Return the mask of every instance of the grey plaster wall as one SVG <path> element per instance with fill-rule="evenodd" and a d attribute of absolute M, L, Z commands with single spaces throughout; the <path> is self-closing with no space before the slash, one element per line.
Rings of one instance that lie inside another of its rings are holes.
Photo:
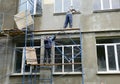
<path fill-rule="evenodd" d="M 17 0 L 0 0 L 0 13 L 3 13 L 4 15 L 4 21 L 3 28 L 2 29 L 6 30 L 13 29 L 15 24 L 14 23 L 14 15 L 16 14 L 17 4 Z"/>
<path fill-rule="evenodd" d="M 11 75 L 11 71 L 12 65 L 11 67 L 12 60 L 12 56 L 13 48 L 11 43 L 11 39 L 10 41 L 9 37 L 5 36 L 1 37 L 0 38 L 0 84 L 8 84 L 9 82 L 9 76 Z"/>
<path fill-rule="evenodd" d="M 74 76 L 70 75 L 64 76 L 60 75 L 62 76 L 55 76 L 54 79 L 54 83 L 52 84 L 81 84 L 81 77 L 78 75 L 72 75 Z"/>
<path fill-rule="evenodd" d="M 6 53 L 7 55 L 6 50 L 6 39 L 7 41 L 6 37 L 0 37 L 0 82 L 3 83 L 5 79 L 4 77 L 5 77 L 7 69 L 6 70 L 6 66 L 7 66 L 5 61 L 8 61 L 6 60 L 7 58 Z"/>

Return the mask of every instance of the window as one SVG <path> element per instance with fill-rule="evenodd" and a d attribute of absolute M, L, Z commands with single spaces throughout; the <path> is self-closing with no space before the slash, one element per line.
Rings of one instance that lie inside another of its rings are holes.
<path fill-rule="evenodd" d="M 99 10 L 112 9 L 119 9 L 120 7 L 120 0 L 95 0 L 94 6 L 94 10 Z"/>
<path fill-rule="evenodd" d="M 39 66 L 34 66 L 34 68 L 32 68 L 28 65 L 26 63 L 25 56 L 25 52 L 24 54 L 25 50 L 24 43 L 18 43 L 16 44 L 15 53 L 15 57 L 14 61 L 15 59 L 14 64 L 14 73 L 22 73 L 20 74 L 24 73 L 22 72 L 29 73 L 32 71 L 32 72 L 36 72 L 39 71 Z M 34 47 L 36 51 L 37 59 L 38 65 L 40 62 L 40 41 L 35 41 L 34 44 L 35 44 Z M 30 47 L 31 43 L 31 42 L 26 43 L 28 44 L 27 47 Z M 23 68 L 25 65 L 25 71 Z M 25 64 L 24 66 L 24 62 L 25 60 Z"/>
<path fill-rule="evenodd" d="M 43 0 L 20 0 L 19 3 L 19 12 L 22 11 L 29 10 L 32 15 L 37 14 L 41 14 L 42 12 L 41 4 L 42 6 L 41 1 Z"/>
<path fill-rule="evenodd" d="M 3 22 L 3 13 L 0 13 L 0 32 L 2 30 Z"/>
<path fill-rule="evenodd" d="M 65 39 L 64 42 L 61 44 L 65 44 L 63 45 L 56 45 L 55 48 L 55 52 L 54 63 L 57 64 L 61 64 L 59 65 L 54 66 L 54 74 L 58 74 L 61 73 L 59 74 L 70 73 L 76 73 L 81 72 L 81 58 L 80 49 L 80 45 L 78 44 L 76 43 L 80 43 L 79 42 L 77 38 L 77 40 L 78 42 L 74 42 L 77 44 L 70 45 L 73 43 L 68 41 L 67 42 L 67 38 L 65 42 Z"/>
<path fill-rule="evenodd" d="M 70 7 L 71 6 L 73 6 L 74 9 L 79 10 L 80 8 L 80 0 L 55 0 L 54 11 L 56 13 L 66 12 Z"/>
<path fill-rule="evenodd" d="M 120 42 L 119 38 L 117 39 L 118 38 L 114 39 L 101 39 L 97 40 L 97 46 L 96 44 L 97 49 L 97 53 L 98 67 L 98 71 L 111 72 L 119 72 L 120 70 Z"/>

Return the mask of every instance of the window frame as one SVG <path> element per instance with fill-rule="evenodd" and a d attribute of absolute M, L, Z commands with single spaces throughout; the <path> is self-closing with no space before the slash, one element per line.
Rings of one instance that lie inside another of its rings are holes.
<path fill-rule="evenodd" d="M 104 71 L 98 70 L 98 73 L 104 73 L 102 74 L 107 73 L 120 73 L 119 63 L 118 59 L 117 50 L 117 45 L 120 45 L 120 43 L 104 43 L 100 44 L 100 43 L 95 45 L 97 46 L 95 47 L 100 46 L 104 46 L 105 50 L 105 55 L 106 67 L 106 71 Z M 107 49 L 108 51 L 107 47 L 109 46 L 113 46 L 114 48 L 114 53 L 115 57 L 114 55 L 115 60 L 116 70 L 110 70 L 109 67 L 108 57 L 108 53 Z M 98 57 L 97 56 L 97 58 L 98 58 Z M 98 66 L 99 68 L 99 65 Z"/>
<path fill-rule="evenodd" d="M 55 11 L 56 7 L 55 9 L 56 3 L 55 1 L 57 0 L 54 0 L 54 12 L 55 14 L 59 13 L 57 14 L 62 13 L 66 13 L 68 11 L 65 11 L 64 4 L 64 0 L 62 0 L 62 1 L 61 4 L 62 2 L 61 6 L 61 10 L 62 11 L 58 12 Z M 70 0 L 70 6 L 74 6 L 73 5 L 74 0 Z M 79 12 L 80 8 L 79 8 L 75 11 Z"/>
<path fill-rule="evenodd" d="M 25 47 L 16 47 L 16 46 L 15 44 L 13 55 L 13 62 L 12 66 L 13 64 L 12 71 L 12 75 L 21 75 L 25 74 L 28 75 L 32 73 L 35 74 L 39 74 L 39 72 L 37 73 L 32 72 L 32 66 L 30 66 L 29 71 L 30 72 L 25 72 L 23 69 L 25 60 L 24 62 L 25 59 L 24 58 L 25 53 L 24 55 L 25 49 Z M 21 67 L 20 74 L 18 71 L 18 73 L 15 71 L 16 67 L 15 68 L 16 63 L 15 59 L 16 61 L 16 50 L 18 49 L 22 49 L 22 58 L 21 62 L 22 60 L 21 64 L 22 62 Z M 41 46 L 35 46 L 32 48 L 36 48 L 34 49 L 39 48 L 41 52 Z M 26 46 L 29 47 L 31 46 Z M 41 54 L 40 52 L 39 54 Z M 37 54 L 37 53 L 36 52 L 36 54 Z"/>
<path fill-rule="evenodd" d="M 24 1 L 24 0 L 23 1 L 21 4 L 21 0 L 19 0 L 18 12 L 24 11 L 28 9 L 29 11 L 29 6 L 28 5 L 30 4 L 28 0 Z M 33 14 L 32 12 L 31 15 L 41 15 L 42 11 L 42 0 L 39 1 L 41 1 L 40 5 L 41 3 L 41 12 L 39 13 L 37 13 L 37 1 L 39 0 L 33 0 L 34 2 Z M 23 5 L 23 3 L 26 8 L 22 8 L 21 10 L 21 6 Z"/>
<path fill-rule="evenodd" d="M 62 49 L 62 53 L 61 51 L 62 55 L 62 71 L 60 72 L 56 72 L 55 69 L 55 65 L 53 67 L 53 73 L 54 75 L 63 74 L 81 74 L 83 72 L 81 71 L 77 72 L 79 71 L 75 71 L 75 69 L 74 65 L 75 67 L 74 63 L 74 59 L 73 59 L 75 55 L 77 57 L 75 53 L 74 52 L 74 47 L 80 47 L 80 45 L 57 45 L 55 46 L 54 47 L 55 50 L 55 47 L 61 47 Z M 71 70 L 73 71 L 69 72 L 63 71 L 65 70 L 64 59 L 65 61 L 64 54 L 64 50 L 65 52 L 64 48 L 66 47 L 71 47 L 72 49 L 72 60 L 71 58 L 72 61 L 71 68 L 72 66 Z M 54 56 L 53 58 L 54 60 L 53 60 L 55 64 L 55 52 L 54 53 L 53 57 Z M 81 63 L 80 66 L 81 68 Z M 82 60 L 81 58 L 80 60 Z M 79 53 L 80 53 L 80 52 L 79 51 Z"/>
<path fill-rule="evenodd" d="M 4 18 L 4 13 L 0 13 L 0 21 L 1 19 L 0 24 L 0 33 L 3 29 L 1 28 L 3 28 Z"/>
<path fill-rule="evenodd" d="M 94 8 L 93 7 L 94 11 L 102 10 L 100 11 L 109 10 L 117 10 L 118 9 L 119 11 L 120 7 L 119 5 L 119 8 L 114 8 L 113 5 L 112 0 L 108 0 L 109 4 L 108 3 L 109 7 L 110 8 L 104 8 L 104 4 L 103 0 L 100 0 L 100 4 L 99 2 L 100 6 L 100 9 L 96 9 Z M 96 2 L 96 0 L 94 3 L 95 6 Z M 119 4 L 120 6 L 120 3 Z"/>

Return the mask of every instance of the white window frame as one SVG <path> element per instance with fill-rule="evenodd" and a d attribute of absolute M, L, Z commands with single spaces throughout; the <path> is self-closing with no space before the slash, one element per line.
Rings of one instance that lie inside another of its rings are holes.
<path fill-rule="evenodd" d="M 25 10 L 29 10 L 29 3 L 30 5 L 29 0 L 22 0 L 23 2 L 21 4 L 21 0 L 19 0 L 19 5 L 18 12 L 25 11 Z M 37 6 L 36 7 L 37 4 L 37 0 L 33 0 L 34 2 L 34 6 L 33 13 L 30 14 L 35 15 L 37 14 L 36 8 Z M 23 5 L 25 8 L 20 9 Z M 42 2 L 41 3 L 41 8 L 42 6 Z M 41 0 L 41 1 L 42 1 L 42 0 Z"/>
<path fill-rule="evenodd" d="M 57 74 L 55 75 L 60 74 L 81 74 L 83 72 L 80 71 L 81 72 L 76 71 L 78 72 L 75 72 L 74 65 L 74 57 L 75 59 L 74 54 L 74 47 L 80 47 L 80 45 L 57 45 L 59 46 L 54 46 L 54 48 L 57 47 L 59 48 L 60 46 L 62 49 L 62 53 L 61 51 L 62 57 L 62 72 L 55 72 L 55 66 L 53 66 L 53 74 Z M 66 47 L 71 47 L 72 49 L 72 60 L 71 58 L 72 62 L 72 65 L 71 63 L 72 67 L 72 71 L 70 72 L 65 72 L 64 69 L 65 68 L 64 61 L 65 57 L 64 59 L 64 48 Z M 55 60 L 55 51 L 54 53 L 54 57 L 53 57 Z M 80 52 L 79 51 L 79 53 L 80 53 Z M 78 53 L 77 52 L 77 54 L 78 54 Z M 55 62 L 54 61 L 54 63 L 55 63 Z M 81 66 L 80 65 L 80 67 L 81 67 Z"/>
<path fill-rule="evenodd" d="M 98 71 L 98 73 L 120 73 L 118 60 L 117 49 L 117 45 L 120 45 L 120 43 L 110 43 L 106 44 L 96 44 L 96 46 L 104 46 L 105 48 L 105 56 L 106 60 L 105 58 L 106 64 L 106 71 Z M 110 70 L 109 68 L 108 57 L 107 46 L 113 46 L 114 47 L 115 57 L 116 70 Z"/>
<path fill-rule="evenodd" d="M 112 7 L 114 6 L 113 5 L 112 0 L 109 0 L 109 8 L 104 8 L 103 3 L 104 5 L 103 0 L 100 0 L 100 9 L 97 10 L 103 10 L 112 9 L 116 9 Z M 118 4 L 120 5 L 120 3 Z M 120 6 L 118 7 L 120 8 Z M 97 1 L 98 0 L 96 0 L 96 1 Z M 95 10 L 96 10 L 96 9 L 95 8 Z"/>
<path fill-rule="evenodd" d="M 22 74 L 20 75 L 25 74 L 31 74 L 32 70 L 32 67 L 30 65 L 30 72 L 26 72 L 22 69 L 24 69 L 24 66 L 25 62 L 24 64 L 25 60 L 25 47 L 15 47 L 14 52 L 13 67 L 12 71 L 13 75 L 17 75 Z M 22 58 L 21 62 L 22 60 L 21 68 L 21 72 L 19 73 L 15 72 L 15 60 L 16 54 L 15 56 L 16 52 L 16 49 L 22 49 Z M 39 46 L 35 46 L 32 48 L 37 48 L 41 49 L 41 47 Z M 39 73 L 38 71 L 37 75 Z M 34 72 L 33 73 L 34 75 Z"/>
<path fill-rule="evenodd" d="M 55 4 L 56 6 L 55 1 L 57 0 L 54 0 L 54 13 L 63 13 L 67 11 L 64 11 L 64 0 L 62 0 L 62 8 L 60 9 L 63 9 L 59 12 L 56 12 L 55 9 Z M 73 2 L 75 0 L 70 0 L 70 6 L 73 6 Z M 79 8 L 76 10 L 79 11 Z M 73 7 L 73 8 L 74 8 L 75 7 Z"/>

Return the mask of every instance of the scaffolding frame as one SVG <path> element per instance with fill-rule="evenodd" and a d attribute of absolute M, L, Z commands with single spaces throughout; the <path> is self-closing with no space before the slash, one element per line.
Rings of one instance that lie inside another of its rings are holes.
<path fill-rule="evenodd" d="M 19 35 L 23 34 L 21 35 L 25 35 L 25 51 L 26 51 L 27 44 L 27 40 L 28 36 L 27 38 L 29 32 L 32 32 L 31 34 L 33 35 L 34 38 L 33 32 L 45 32 L 59 31 L 61 32 L 61 31 L 65 32 L 63 31 L 76 30 L 78 31 L 78 29 L 66 29 L 52 30 L 47 30 L 33 31 L 35 30 L 29 31 L 28 29 L 28 25 L 29 27 L 28 22 L 28 16 L 27 18 L 28 14 L 27 13 L 28 13 L 26 9 L 26 23 L 25 22 L 26 26 L 25 31 L 15 30 L 8 30 L 4 32 L 8 34 L 11 36 L 15 36 L 19 34 Z M 82 84 L 84 84 L 84 71 L 83 67 L 82 54 L 82 34 L 80 29 L 79 27 L 80 37 L 80 46 L 81 46 L 80 50 L 81 54 L 80 52 L 81 56 L 80 59 L 81 57 L 81 63 L 73 63 L 76 64 L 81 64 L 82 66 Z M 67 63 L 63 64 L 59 63 L 60 64 L 45 64 L 47 65 L 41 64 L 31 64 L 31 66 L 37 66 L 35 65 L 39 66 L 45 66 L 49 67 L 47 66 L 61 65 L 68 65 L 72 63 Z M 25 74 L 24 76 L 25 70 L 25 65 L 26 55 L 25 57 L 26 53 L 26 52 L 24 52 L 25 56 L 24 54 L 25 58 L 24 56 L 25 60 L 24 61 L 23 73 L 23 77 L 22 84 L 24 84 L 25 78 Z M 52 78 L 54 77 L 51 77 L 51 78 L 50 84 L 52 84 Z M 52 67 L 51 69 L 51 76 L 52 76 Z M 33 43 L 32 48 L 34 45 Z M 27 9 L 27 4 L 26 7 Z M 34 21 L 33 24 L 34 26 Z M 33 38 L 32 40 L 34 40 Z M 44 68 L 46 67 L 42 67 Z M 33 17 L 34 19 L 34 16 Z M 32 76 L 32 73 L 31 74 Z"/>

